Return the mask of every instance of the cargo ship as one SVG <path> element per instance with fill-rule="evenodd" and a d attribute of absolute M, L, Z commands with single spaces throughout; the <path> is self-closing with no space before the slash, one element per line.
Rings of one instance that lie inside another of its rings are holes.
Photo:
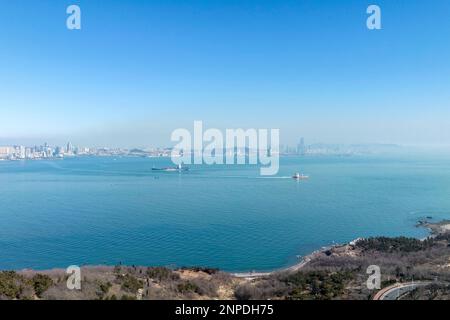
<path fill-rule="evenodd" d="M 303 174 L 297 173 L 291 177 L 296 180 L 305 180 L 309 179 L 309 176 Z"/>
<path fill-rule="evenodd" d="M 171 172 L 180 172 L 189 171 L 189 168 L 187 167 L 183 167 L 180 163 L 178 166 L 172 167 L 156 168 L 152 168 L 152 171 L 156 171 Z"/>

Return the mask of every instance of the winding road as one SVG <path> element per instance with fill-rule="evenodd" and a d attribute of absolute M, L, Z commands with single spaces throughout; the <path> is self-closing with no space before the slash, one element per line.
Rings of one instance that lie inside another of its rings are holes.
<path fill-rule="evenodd" d="M 382 289 L 374 296 L 373 300 L 397 300 L 403 295 L 419 287 L 428 285 L 432 283 L 431 281 L 417 281 L 419 282 L 398 283 Z"/>

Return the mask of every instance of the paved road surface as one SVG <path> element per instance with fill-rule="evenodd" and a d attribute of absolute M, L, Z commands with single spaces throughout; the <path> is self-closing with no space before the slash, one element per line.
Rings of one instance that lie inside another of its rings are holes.
<path fill-rule="evenodd" d="M 412 291 L 417 288 L 423 286 L 430 284 L 432 282 L 426 281 L 422 282 L 413 282 L 397 284 L 387 287 L 381 290 L 374 296 L 373 300 L 397 300 L 403 295 L 408 292 Z"/>

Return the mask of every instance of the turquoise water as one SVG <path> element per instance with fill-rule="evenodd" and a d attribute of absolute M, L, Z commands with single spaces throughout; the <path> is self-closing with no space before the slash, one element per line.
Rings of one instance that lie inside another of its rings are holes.
<path fill-rule="evenodd" d="M 31 268 L 42 269 L 90 264 L 111 264 L 185 266 L 197 265 L 215 267 L 230 271 L 269 270 L 286 266 L 296 261 L 296 255 L 303 255 L 334 242 L 345 242 L 361 236 L 396 235 L 424 237 L 428 232 L 415 226 L 416 221 L 425 216 L 433 216 L 436 220 L 450 217 L 450 157 L 407 156 L 402 157 L 287 157 L 281 159 L 281 168 L 278 177 L 260 177 L 256 166 L 194 166 L 187 174 L 151 172 L 153 166 L 170 165 L 170 159 L 132 158 L 82 158 L 48 161 L 0 162 L 0 269 L 14 269 Z M 297 170 L 309 174 L 311 180 L 298 182 L 289 177 Z"/>

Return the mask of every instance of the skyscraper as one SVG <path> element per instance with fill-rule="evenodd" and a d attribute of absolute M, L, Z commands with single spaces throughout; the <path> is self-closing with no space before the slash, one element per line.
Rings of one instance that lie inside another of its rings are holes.
<path fill-rule="evenodd" d="M 69 142 L 68 141 L 66 148 L 66 152 L 67 154 L 71 154 L 73 150 L 73 147 L 71 143 Z"/>
<path fill-rule="evenodd" d="M 299 144 L 297 146 L 297 153 L 298 155 L 302 155 L 302 156 L 306 154 L 306 149 L 304 141 L 304 140 L 303 136 L 300 140 Z"/>

